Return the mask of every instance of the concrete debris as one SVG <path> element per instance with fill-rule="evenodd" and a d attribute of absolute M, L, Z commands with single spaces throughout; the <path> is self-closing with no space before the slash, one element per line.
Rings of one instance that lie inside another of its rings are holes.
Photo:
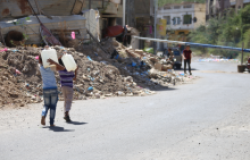
<path fill-rule="evenodd" d="M 1 75 L 0 78 L 1 79 L 0 84 L 1 85 L 0 90 L 1 91 L 0 98 L 0 104 L 2 105 L 6 105 L 14 103 L 15 104 L 21 107 L 25 106 L 28 102 L 29 103 L 41 102 L 41 95 L 40 95 L 35 91 L 33 92 L 33 90 L 31 87 L 28 83 L 19 83 L 16 72 L 14 71 L 15 69 L 11 67 L 8 67 L 7 62 L 2 59 L 1 58 L 0 75 Z M 5 62 L 4 64 L 1 62 Z M 32 95 L 31 93 L 32 91 L 33 93 Z"/>
<path fill-rule="evenodd" d="M 168 66 L 167 72 L 162 66 L 166 65 L 167 62 L 162 60 L 155 56 L 144 52 L 140 50 L 132 50 L 115 41 L 109 40 L 102 46 L 107 50 L 111 51 L 115 49 L 119 52 L 118 56 L 114 59 L 110 59 L 110 55 L 100 49 L 93 43 L 85 45 L 75 49 L 73 48 L 65 48 L 61 46 L 56 46 L 52 47 L 57 51 L 58 57 L 66 50 L 68 54 L 71 54 L 79 67 L 77 78 L 77 82 L 74 86 L 74 99 L 76 100 L 97 99 L 116 96 L 142 96 L 154 94 L 156 92 L 150 91 L 160 87 L 166 87 L 184 82 L 184 74 L 178 74 L 172 68 L 172 64 Z M 0 101 L 2 104 L 11 103 L 17 103 L 23 105 L 29 103 L 40 102 L 42 99 L 42 81 L 37 60 L 37 56 L 41 53 L 42 48 L 27 47 L 5 48 L 1 47 L 0 50 L 0 58 L 1 88 L 2 92 Z M 60 89 L 60 84 L 58 83 L 59 93 L 59 99 L 64 100 Z M 59 82 L 59 75 L 56 73 L 57 82 Z M 123 52 L 123 50 L 127 51 L 129 52 Z"/>

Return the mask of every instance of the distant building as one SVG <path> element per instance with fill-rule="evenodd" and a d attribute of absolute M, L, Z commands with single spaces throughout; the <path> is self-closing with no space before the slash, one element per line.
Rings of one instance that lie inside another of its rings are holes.
<path fill-rule="evenodd" d="M 168 4 L 158 9 L 158 14 L 157 16 L 158 20 L 162 19 L 166 19 L 167 21 L 166 31 L 167 33 L 166 38 L 173 40 L 178 40 L 185 41 L 187 40 L 187 36 L 191 30 L 195 29 L 201 25 L 206 23 L 206 4 L 202 3 L 201 3 L 182 2 L 184 3 L 174 4 Z"/>
<path fill-rule="evenodd" d="M 125 18 L 126 20 L 126 24 L 132 27 L 136 28 L 140 35 L 140 36 L 145 37 L 153 37 L 154 33 L 154 29 L 153 25 L 154 23 L 154 19 L 152 13 L 153 4 L 154 0 L 126 0 L 126 14 Z M 146 41 L 139 41 L 138 44 L 139 44 L 137 48 L 143 49 L 144 47 L 153 45 L 150 43 L 146 43 Z"/>
<path fill-rule="evenodd" d="M 216 17 L 220 15 L 223 15 L 225 10 L 231 7 L 231 1 L 233 0 L 207 0 L 206 4 L 206 8 L 207 12 L 206 10 L 207 16 L 206 15 L 207 19 L 206 17 L 207 20 L 210 18 Z"/>
<path fill-rule="evenodd" d="M 207 14 L 206 19 L 208 20 L 210 18 L 221 16 L 225 16 L 227 12 L 228 9 L 235 9 L 236 12 L 240 9 L 245 7 L 248 4 L 250 4 L 250 0 L 207 0 L 206 4 Z"/>
<path fill-rule="evenodd" d="M 250 4 L 250 0 L 231 0 L 231 6 L 233 9 L 234 7 L 236 11 L 239 9 L 243 8 L 247 5 Z"/>
<path fill-rule="evenodd" d="M 152 16 L 150 13 L 151 7 L 153 7 L 152 2 L 154 1 L 150 0 L 126 0 L 126 24 L 127 24 L 132 27 L 135 27 L 141 34 L 141 36 L 147 37 L 151 37 L 153 34 L 153 23 L 154 21 Z"/>

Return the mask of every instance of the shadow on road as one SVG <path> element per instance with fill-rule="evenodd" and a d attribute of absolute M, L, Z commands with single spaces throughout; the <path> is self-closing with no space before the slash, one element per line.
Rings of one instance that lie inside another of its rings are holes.
<path fill-rule="evenodd" d="M 68 124 L 79 125 L 84 125 L 89 123 L 83 122 L 71 121 L 72 122 L 68 122 Z"/>
<path fill-rule="evenodd" d="M 160 84 L 159 86 L 154 88 L 155 89 L 150 89 L 153 91 L 172 91 L 177 90 L 176 88 L 161 86 Z"/>
<path fill-rule="evenodd" d="M 51 131 L 58 132 L 72 132 L 75 130 L 64 129 L 64 127 L 55 126 L 53 127 L 44 127 L 42 128 L 47 128 Z"/>
<path fill-rule="evenodd" d="M 175 68 L 175 71 L 184 71 L 184 68 L 178 69 Z M 191 71 L 197 71 L 199 70 L 195 68 L 191 68 Z M 187 67 L 187 71 L 188 73 L 188 69 Z"/>

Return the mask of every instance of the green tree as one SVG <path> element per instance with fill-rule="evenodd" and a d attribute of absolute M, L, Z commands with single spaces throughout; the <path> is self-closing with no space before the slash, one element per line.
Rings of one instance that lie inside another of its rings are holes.
<path fill-rule="evenodd" d="M 212 18 L 208 21 L 206 25 L 202 25 L 195 30 L 193 31 L 189 34 L 189 38 L 192 42 L 218 45 L 222 45 L 236 47 L 241 47 L 242 45 L 241 37 L 242 35 L 243 37 L 243 41 L 245 45 L 245 48 L 250 48 L 250 18 L 247 18 L 248 15 L 250 15 L 250 4 L 243 9 L 236 13 L 231 9 L 227 10 L 227 15 L 222 17 L 223 16 L 216 18 Z M 235 57 L 237 56 L 239 52 L 235 51 L 216 49 L 208 49 L 206 50 L 204 49 L 199 48 L 197 49 L 203 52 L 206 51 L 210 53 L 228 57 L 230 56 Z M 241 36 L 241 31 L 242 30 L 243 31 Z"/>
<path fill-rule="evenodd" d="M 173 4 L 174 2 L 174 4 L 178 3 L 187 2 L 194 2 L 194 0 L 158 0 L 158 4 L 160 8 L 161 7 L 167 4 Z M 196 3 L 206 3 L 206 0 L 195 0 Z"/>

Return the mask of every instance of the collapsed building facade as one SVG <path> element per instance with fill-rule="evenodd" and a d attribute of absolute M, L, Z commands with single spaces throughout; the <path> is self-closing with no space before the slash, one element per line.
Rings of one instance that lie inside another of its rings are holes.
<path fill-rule="evenodd" d="M 102 36 L 102 31 L 109 26 L 113 26 L 118 24 L 122 25 L 123 6 L 121 0 L 94 0 L 96 1 L 90 0 L 38 0 L 0 0 L 0 26 L 3 37 L 6 37 L 7 33 L 11 30 L 19 30 L 23 33 L 32 38 L 30 40 L 34 43 L 39 43 L 39 34 L 38 30 L 39 22 L 36 18 L 31 15 L 38 15 L 39 19 L 51 30 L 52 34 L 59 34 L 60 30 L 64 30 L 68 33 L 75 31 L 79 38 L 87 40 L 90 37 L 85 30 L 86 29 L 91 30 L 93 35 L 98 34 L 98 38 Z M 94 9 L 95 10 L 90 13 L 90 9 Z M 37 40 L 33 41 L 35 36 Z M 29 44 L 29 40 L 27 41 Z M 41 36 L 40 39 L 41 42 Z"/>

